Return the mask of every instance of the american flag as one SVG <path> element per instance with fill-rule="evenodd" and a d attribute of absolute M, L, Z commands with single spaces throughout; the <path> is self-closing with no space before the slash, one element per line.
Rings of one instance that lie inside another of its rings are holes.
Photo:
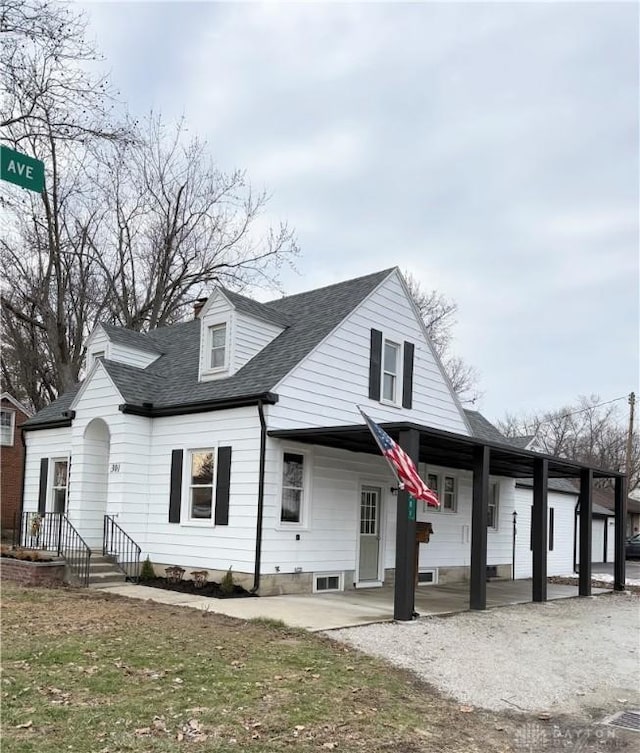
<path fill-rule="evenodd" d="M 434 507 L 440 506 L 437 494 L 429 488 L 420 476 L 414 463 L 404 451 L 387 433 L 359 408 L 358 408 L 384 456 L 390 464 L 402 487 L 417 500 L 421 500 Z"/>

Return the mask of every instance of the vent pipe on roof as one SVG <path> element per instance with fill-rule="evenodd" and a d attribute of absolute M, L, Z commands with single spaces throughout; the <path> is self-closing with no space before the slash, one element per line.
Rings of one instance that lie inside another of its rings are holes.
<path fill-rule="evenodd" d="M 200 298 L 196 300 L 193 307 L 194 315 L 194 319 L 198 318 L 201 311 L 205 304 L 208 299 L 206 298 Z"/>

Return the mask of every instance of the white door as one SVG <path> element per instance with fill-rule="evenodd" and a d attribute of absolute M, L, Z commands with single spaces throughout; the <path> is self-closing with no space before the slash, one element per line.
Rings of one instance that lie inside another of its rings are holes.
<path fill-rule="evenodd" d="M 604 535 L 606 519 L 596 519 L 594 518 L 592 522 L 592 563 L 602 563 L 604 560 L 604 549 L 605 537 Z"/>
<path fill-rule="evenodd" d="M 359 550 L 358 582 L 379 581 L 379 574 L 381 539 L 381 491 L 380 487 L 363 486 L 361 490 L 360 507 Z"/>

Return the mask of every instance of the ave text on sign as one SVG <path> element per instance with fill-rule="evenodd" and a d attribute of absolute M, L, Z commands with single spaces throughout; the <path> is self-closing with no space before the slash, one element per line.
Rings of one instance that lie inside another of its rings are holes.
<path fill-rule="evenodd" d="M 15 151 L 3 145 L 0 145 L 0 178 L 24 188 L 40 193 L 44 190 L 44 162 Z"/>

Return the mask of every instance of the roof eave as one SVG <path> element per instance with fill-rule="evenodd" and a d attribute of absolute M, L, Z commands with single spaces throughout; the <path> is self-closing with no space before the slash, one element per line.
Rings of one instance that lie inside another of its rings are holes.
<path fill-rule="evenodd" d="M 30 424 L 27 422 L 20 427 L 25 431 L 31 431 L 47 429 L 68 428 L 72 426 L 72 422 L 75 415 L 75 411 L 65 411 L 73 415 L 51 419 L 46 421 L 42 421 L 38 423 Z"/>
<path fill-rule="evenodd" d="M 119 410 L 125 414 L 136 415 L 151 418 L 191 414 L 244 407 L 261 404 L 274 404 L 278 402 L 279 396 L 271 391 L 256 394 L 231 398 L 226 398 L 169 406 L 154 407 L 152 403 L 140 405 L 124 403 L 119 406 Z"/>

